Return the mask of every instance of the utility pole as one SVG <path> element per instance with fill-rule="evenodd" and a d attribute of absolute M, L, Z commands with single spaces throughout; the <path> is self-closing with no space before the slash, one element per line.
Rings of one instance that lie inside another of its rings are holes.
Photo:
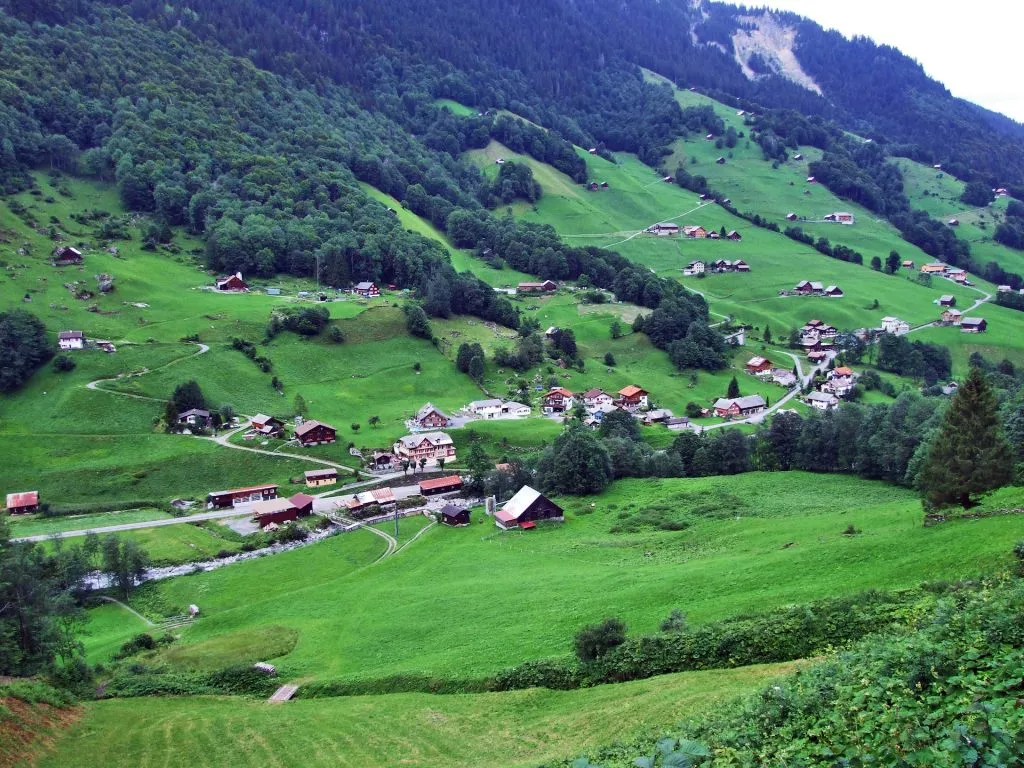
<path fill-rule="evenodd" d="M 395 531 L 394 535 L 396 540 L 398 539 L 399 535 L 399 520 L 397 502 L 395 505 L 394 519 Z"/>

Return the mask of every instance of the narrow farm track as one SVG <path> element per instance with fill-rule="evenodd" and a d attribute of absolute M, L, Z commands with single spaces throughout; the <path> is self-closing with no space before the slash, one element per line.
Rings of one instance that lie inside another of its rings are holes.
<path fill-rule="evenodd" d="M 102 383 L 110 381 L 128 380 L 161 370 L 186 360 L 192 359 L 208 352 L 210 348 L 209 345 L 194 342 L 199 348 L 195 353 L 177 358 L 155 368 L 142 370 L 136 373 L 131 373 L 123 376 L 104 378 L 88 382 L 85 386 L 88 390 L 98 391 L 135 399 L 155 402 L 166 403 L 165 399 L 157 398 L 112 390 L 102 387 Z"/>
<path fill-rule="evenodd" d="M 354 525 L 370 532 L 386 540 L 387 544 L 386 550 L 370 564 L 375 564 L 380 562 L 395 553 L 398 547 L 397 539 L 385 532 L 372 526 L 368 526 L 361 522 L 339 515 L 330 515 L 329 513 L 328 518 L 337 524 L 348 526 Z"/>
<path fill-rule="evenodd" d="M 436 526 L 436 522 L 433 521 L 419 531 L 399 548 L 396 552 L 400 552 L 414 542 L 427 531 Z"/>
<path fill-rule="evenodd" d="M 143 376 L 163 369 L 206 353 L 210 350 L 209 345 L 196 342 L 199 349 L 195 353 L 178 358 L 155 368 L 149 369 L 119 377 L 106 378 L 90 381 L 85 385 L 87 389 L 139 400 L 164 403 L 168 400 L 103 388 L 101 384 L 108 381 L 122 381 Z M 228 439 L 246 426 L 242 426 L 216 437 L 192 436 L 197 439 L 209 440 L 223 447 L 272 456 L 278 456 L 297 459 L 330 467 L 356 474 L 357 470 L 342 464 L 325 459 L 280 451 L 269 451 L 230 443 Z"/>

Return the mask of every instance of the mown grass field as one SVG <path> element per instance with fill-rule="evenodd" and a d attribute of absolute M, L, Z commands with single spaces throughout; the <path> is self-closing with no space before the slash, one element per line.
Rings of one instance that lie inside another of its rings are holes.
<path fill-rule="evenodd" d="M 191 575 L 155 584 L 142 592 L 140 606 L 175 613 L 192 602 L 201 605 L 203 618 L 184 632 L 184 644 L 201 643 L 228 635 L 244 636 L 272 624 L 298 632 L 296 649 L 274 662 L 285 676 L 309 679 L 372 678 L 404 672 L 468 677 L 485 675 L 526 659 L 568 655 L 575 630 L 607 615 L 620 615 L 635 633 L 650 632 L 673 607 L 683 609 L 694 623 L 832 595 L 913 585 L 927 579 L 956 579 L 982 573 L 1009 562 L 1012 547 L 1024 531 L 1019 517 L 1005 516 L 924 528 L 918 498 L 906 490 L 845 477 L 783 473 L 687 480 L 620 481 L 599 497 L 564 500 L 569 521 L 528 533 L 503 534 L 479 514 L 468 529 L 433 528 L 397 555 L 364 569 L 384 547 L 367 533 L 347 534 L 310 547 L 208 573 Z M 1011 491 L 993 504 L 1019 505 L 1019 491 Z M 863 531 L 860 536 L 843 535 L 849 524 Z"/>
<path fill-rule="evenodd" d="M 538 689 L 496 694 L 436 696 L 417 694 L 298 700 L 282 706 L 224 697 L 203 697 L 94 702 L 87 705 L 82 722 L 71 729 L 39 763 L 42 768 L 104 765 L 113 767 L 157 764 L 204 766 L 266 765 L 295 766 L 431 765 L 439 768 L 472 765 L 530 766 L 684 718 L 724 698 L 736 696 L 794 668 L 790 663 L 685 674 L 586 690 L 561 692 Z"/>
<path fill-rule="evenodd" d="M 172 515 L 157 509 L 134 509 L 130 510 L 54 517 L 47 517 L 37 514 L 10 516 L 6 518 L 10 527 L 12 537 L 23 537 L 41 535 L 47 535 L 58 532 L 93 529 L 111 526 L 166 519 L 171 519 Z"/>

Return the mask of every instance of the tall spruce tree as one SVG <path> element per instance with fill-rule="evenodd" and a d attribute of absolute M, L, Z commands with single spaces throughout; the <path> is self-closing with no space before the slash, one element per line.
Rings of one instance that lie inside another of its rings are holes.
<path fill-rule="evenodd" d="M 737 378 L 734 375 L 728 385 L 727 394 L 727 398 L 737 398 L 741 396 L 740 389 Z"/>
<path fill-rule="evenodd" d="M 974 366 L 950 404 L 919 477 L 919 484 L 926 508 L 940 508 L 957 504 L 966 509 L 976 505 L 979 495 L 1008 483 L 1012 477 L 1012 461 L 1010 448 L 1001 432 L 996 399 L 990 389 L 984 371 Z"/>

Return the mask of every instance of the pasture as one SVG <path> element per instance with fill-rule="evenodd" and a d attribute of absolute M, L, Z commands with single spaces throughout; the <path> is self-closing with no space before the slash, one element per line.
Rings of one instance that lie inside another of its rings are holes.
<path fill-rule="evenodd" d="M 231 635 L 241 640 L 271 624 L 299 633 L 294 650 L 273 661 L 287 678 L 330 680 L 420 674 L 469 678 L 486 675 L 528 659 L 567 655 L 576 629 L 610 614 L 621 616 L 635 633 L 650 632 L 674 607 L 686 611 L 692 624 L 822 597 L 914 585 L 924 580 L 965 578 L 1005 565 L 1022 530 L 1019 517 L 1003 516 L 923 528 L 919 501 L 913 492 L 849 477 L 778 473 L 686 480 L 633 480 L 617 482 L 598 497 L 559 500 L 567 509 L 567 523 L 528 532 L 501 533 L 478 512 L 468 529 L 433 528 L 395 555 L 366 568 L 383 549 L 384 541 L 363 531 L 336 537 L 313 546 L 211 572 L 190 575 L 147 586 L 138 595 L 139 608 L 173 615 L 192 602 L 201 605 L 204 618 L 183 631 L 182 648 Z M 991 502 L 999 508 L 1019 503 L 1019 491 L 1012 489 Z M 843 533 L 850 524 L 863 532 L 853 537 Z M 124 639 L 137 629 L 126 624 Z"/>
<path fill-rule="evenodd" d="M 654 679 L 576 691 L 525 690 L 505 693 L 446 696 L 416 694 L 299 700 L 280 706 L 228 697 L 156 698 L 94 702 L 87 705 L 81 722 L 67 732 L 38 764 L 43 768 L 103 765 L 113 768 L 160 762 L 178 765 L 230 767 L 255 765 L 306 766 L 429 765 L 439 768 L 476 765 L 531 766 L 609 741 L 627 738 L 658 724 L 679 720 L 726 698 L 737 696 L 795 668 L 793 664 L 773 664 L 727 670 L 683 673 Z"/>

